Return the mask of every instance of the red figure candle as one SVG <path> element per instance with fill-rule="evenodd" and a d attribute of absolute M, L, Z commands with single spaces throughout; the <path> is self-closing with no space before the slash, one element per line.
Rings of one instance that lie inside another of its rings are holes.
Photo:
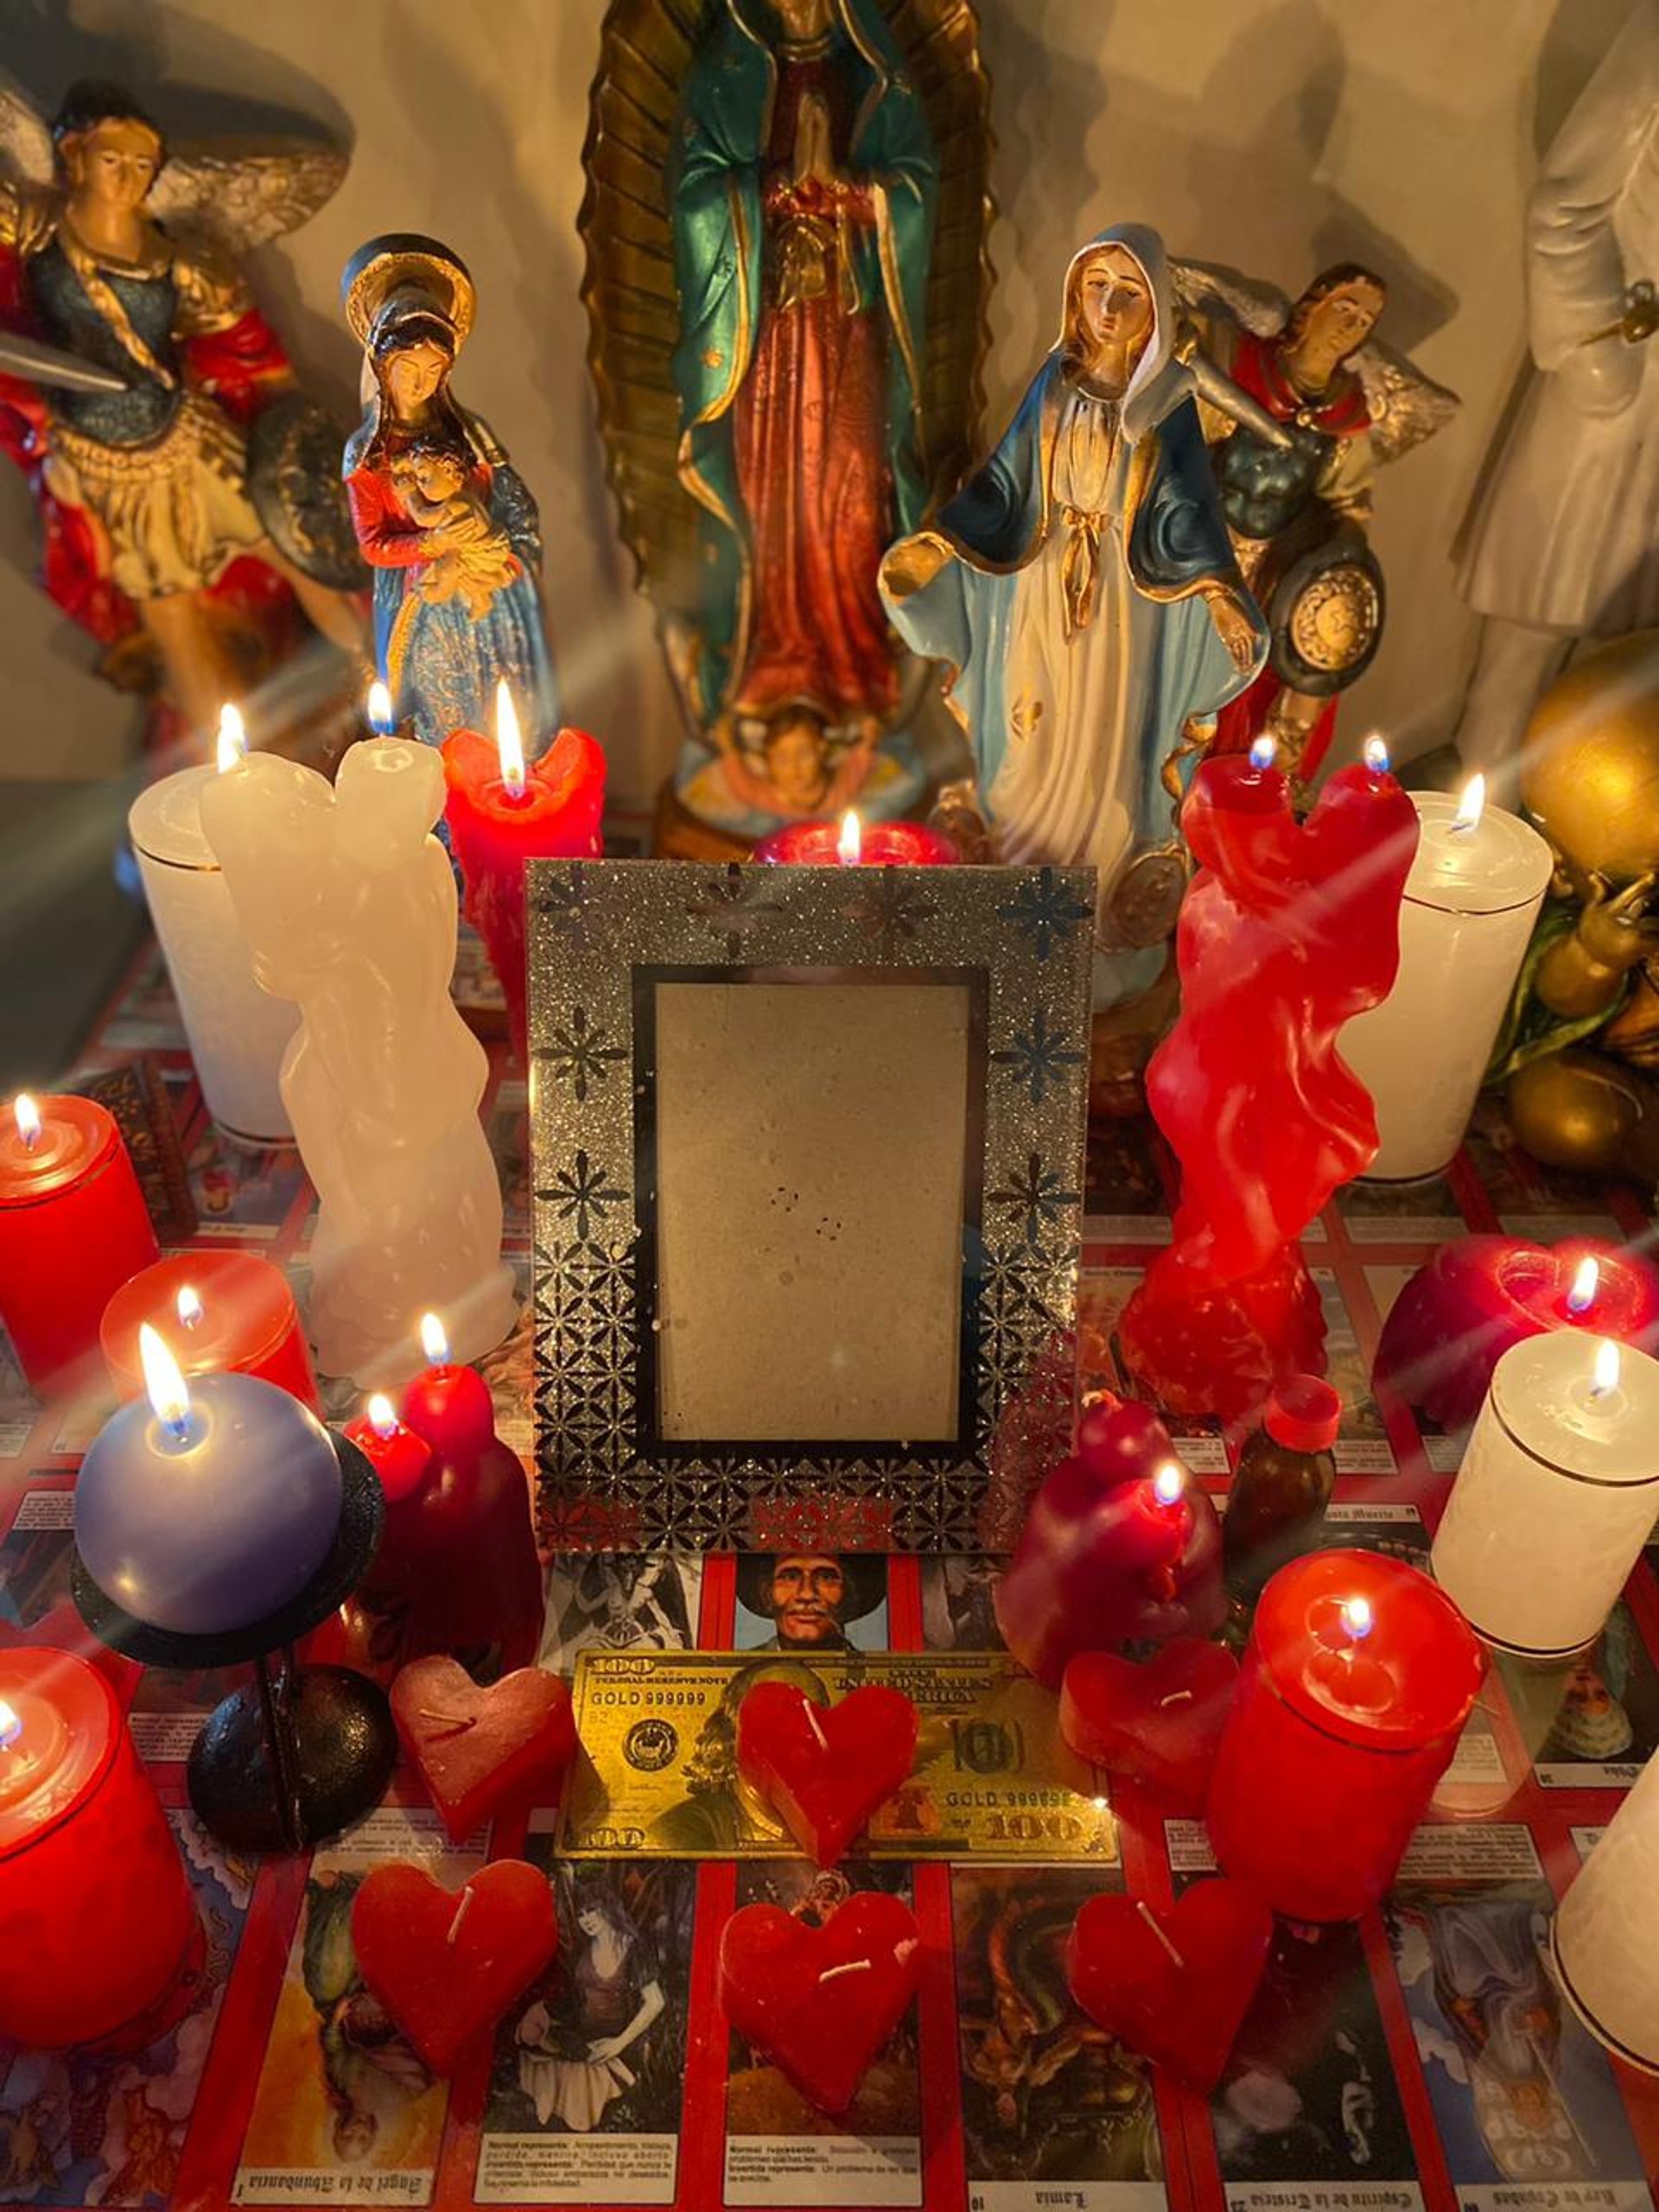
<path fill-rule="evenodd" d="M 201 1942 L 198 1916 L 176 1841 L 136 1752 L 113 1693 L 99 1672 L 71 1654 L 23 1647 L 0 1653 L 0 2035 L 27 2047 L 53 2049 L 115 2040 L 122 2048 L 137 2048 L 160 2034 L 192 1999 L 187 1972 Z"/>
<path fill-rule="evenodd" d="M 1079 1654 L 1120 1643 L 1214 1634 L 1225 1618 L 1219 1524 L 1212 1503 L 1178 1461 L 1165 1428 L 1147 1406 L 1126 1402 L 1090 1410 L 1080 1431 L 1078 1452 L 1048 1475 L 1031 1503 L 1014 1554 L 995 1587 L 995 1610 L 1008 1648 L 1036 1678 L 1058 1690 L 1069 1662 Z"/>
<path fill-rule="evenodd" d="M 757 862 L 774 864 L 867 866 L 897 865 L 950 865 L 960 857 L 950 840 L 925 824 L 905 822 L 865 824 L 851 810 L 838 822 L 814 821 L 787 824 L 756 844 L 753 856 Z"/>
<path fill-rule="evenodd" d="M 484 938 L 505 998 L 513 1049 L 521 1066 L 526 1066 L 525 867 L 531 859 L 600 857 L 606 784 L 606 758 L 594 739 L 575 728 L 562 728 L 543 757 L 526 766 L 510 695 L 504 682 L 498 687 L 496 741 L 464 728 L 453 734 L 441 747 L 448 793 L 445 816 L 464 881 L 464 913 Z"/>
<path fill-rule="evenodd" d="M 1452 1756 L 1484 1675 L 1483 1649 L 1457 1607 L 1427 1576 L 1403 1562 L 1359 1550 L 1328 1550 L 1291 1563 L 1269 1581 L 1258 1605 L 1235 1700 L 1213 1775 L 1205 1816 L 1223 1870 L 1253 1885 L 1277 1910 L 1298 1920 L 1335 1921 L 1354 1918 L 1381 1899 Z"/>
<path fill-rule="evenodd" d="M 1639 1254 L 1586 1238 L 1566 1239 L 1552 1249 L 1498 1235 L 1477 1235 L 1444 1244 L 1399 1294 L 1382 1331 L 1373 1372 L 1402 1398 L 1449 1429 L 1469 1426 L 1479 1413 L 1497 1360 L 1516 1343 L 1559 1329 L 1577 1327 L 1653 1351 L 1659 1349 L 1659 1269 Z"/>
<path fill-rule="evenodd" d="M 123 1402 L 139 1396 L 145 1384 L 139 1357 L 139 1328 L 147 1323 L 162 1334 L 186 1376 L 213 1372 L 243 1372 L 270 1382 L 321 1414 L 315 1377 L 291 1289 L 282 1270 L 253 1253 L 226 1249 L 194 1251 L 167 1256 L 129 1280 L 107 1304 L 99 1326 L 104 1357 L 117 1394 Z"/>
<path fill-rule="evenodd" d="M 20 1096 L 9 1112 L 0 1110 L 0 1307 L 26 1378 L 41 1395 L 84 1379 L 77 1371 L 97 1355 L 99 1319 L 111 1296 L 130 1276 L 157 1260 L 160 1251 L 128 1152 L 111 1116 L 100 1104 L 74 1096 Z"/>
<path fill-rule="evenodd" d="M 1182 812 L 1182 830 L 1200 867 L 1181 906 L 1177 944 L 1183 1011 L 1148 1067 L 1147 1095 L 1154 1116 L 1181 1163 L 1183 1184 L 1172 1247 L 1159 1255 L 1123 1313 L 1118 1339 L 1129 1369 L 1174 1411 L 1239 1418 L 1259 1406 L 1281 1374 L 1323 1370 L 1324 1318 L 1296 1242 L 1338 1187 L 1366 1167 L 1378 1143 L 1372 1099 L 1335 1050 L 1342 1027 L 1388 995 L 1398 964 L 1398 913 L 1419 831 L 1415 808 L 1377 757 L 1332 776 L 1306 823 L 1295 821 L 1286 777 L 1253 755 L 1210 760 L 1198 769 Z"/>

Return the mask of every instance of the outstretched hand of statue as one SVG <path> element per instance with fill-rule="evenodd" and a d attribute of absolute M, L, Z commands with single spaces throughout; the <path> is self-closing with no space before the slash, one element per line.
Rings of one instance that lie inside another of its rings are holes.
<path fill-rule="evenodd" d="M 1224 593 L 1217 593 L 1209 599 L 1210 611 L 1217 634 L 1236 666 L 1243 670 L 1251 669 L 1256 659 L 1260 644 L 1259 633 L 1236 599 Z"/>

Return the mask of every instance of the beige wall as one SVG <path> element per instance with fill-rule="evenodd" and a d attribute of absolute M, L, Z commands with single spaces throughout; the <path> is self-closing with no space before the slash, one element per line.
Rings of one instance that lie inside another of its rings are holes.
<path fill-rule="evenodd" d="M 1623 0 L 978 0 L 998 137 L 989 429 L 997 430 L 1053 333 L 1059 271 L 1077 240 L 1114 219 L 1150 219 L 1176 250 L 1239 264 L 1293 289 L 1329 259 L 1370 259 L 1395 287 L 1388 331 L 1465 400 L 1459 423 L 1382 482 L 1376 537 L 1392 594 L 1389 635 L 1345 722 L 1351 741 L 1376 723 L 1408 752 L 1437 741 L 1451 726 L 1471 648 L 1471 624 L 1452 593 L 1449 547 L 1523 354 L 1518 234 L 1535 150 L 1559 122 L 1622 11 Z M 305 115 L 354 142 L 352 171 L 339 196 L 303 232 L 257 257 L 261 299 L 319 393 L 353 415 L 357 364 L 335 310 L 337 273 L 351 249 L 378 229 L 429 230 L 461 251 L 478 279 L 481 311 L 456 387 L 503 436 L 540 499 L 549 550 L 549 598 L 569 714 L 606 740 L 620 789 L 646 791 L 671 758 L 678 729 L 645 607 L 633 596 L 602 476 L 585 362 L 575 218 L 582 188 L 580 156 L 602 0 L 8 0 L 0 12 L 0 64 L 48 109 L 72 74 L 123 75 L 177 137 Z M 99 776 L 125 758 L 139 717 L 90 675 L 88 645 L 32 588 L 33 516 L 10 469 L 0 480 L 0 774 Z"/>

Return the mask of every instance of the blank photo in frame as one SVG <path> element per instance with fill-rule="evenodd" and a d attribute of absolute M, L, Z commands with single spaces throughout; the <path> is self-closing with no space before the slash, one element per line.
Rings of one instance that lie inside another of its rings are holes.
<path fill-rule="evenodd" d="M 674 862 L 538 863 L 530 879 L 537 1485 L 543 1532 L 556 1547 L 762 1548 L 779 1543 L 965 1551 L 1009 1540 L 1033 1474 L 1061 1448 L 1069 1422 L 1086 1105 L 1093 884 L 1088 870 L 705 867 Z"/>

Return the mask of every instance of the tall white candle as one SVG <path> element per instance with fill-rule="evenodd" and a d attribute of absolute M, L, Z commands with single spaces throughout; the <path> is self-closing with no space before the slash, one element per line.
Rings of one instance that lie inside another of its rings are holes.
<path fill-rule="evenodd" d="M 1640 1351 L 1564 1329 L 1513 1345 L 1498 1361 L 1433 1546 L 1431 1571 L 1481 1636 L 1490 1642 L 1532 1656 L 1560 1655 L 1580 1649 L 1600 1631 L 1659 1513 L 1659 1363 Z"/>
<path fill-rule="evenodd" d="M 488 1064 L 448 995 L 456 949 L 456 893 L 449 861 L 430 830 L 443 808 L 443 767 L 435 750 L 385 736 L 358 744 L 345 754 L 333 788 L 315 770 L 266 754 L 250 757 L 200 793 L 201 817 L 267 991 L 298 1005 L 302 1020 L 284 1061 L 281 1090 L 321 1208 L 312 1247 L 311 1328 L 320 1368 L 372 1389 L 400 1382 L 419 1368 L 414 1324 L 428 1308 L 442 1312 L 456 1361 L 470 1361 L 503 1338 L 517 1316 L 510 1270 L 500 1261 L 503 1203 L 478 1109 Z"/>
<path fill-rule="evenodd" d="M 232 1138 L 261 1144 L 292 1142 L 293 1128 L 277 1082 L 283 1057 L 299 1021 L 296 1007 L 262 991 L 255 980 L 251 957 L 219 868 L 203 831 L 199 798 L 219 772 L 212 766 L 185 769 L 145 789 L 129 810 L 129 834 L 208 1112 L 220 1128 Z"/>
<path fill-rule="evenodd" d="M 1555 1916 L 1553 1941 L 1559 1980 L 1575 2011 L 1598 2039 L 1636 2066 L 1659 2071 L 1659 1758 L 1653 1757 L 1592 1850 Z"/>
<path fill-rule="evenodd" d="M 1534 829 L 1514 814 L 1483 806 L 1471 826 L 1459 826 L 1474 808 L 1442 793 L 1412 793 L 1421 820 L 1421 838 L 1401 910 L 1399 969 L 1389 999 L 1347 1024 L 1338 1039 L 1339 1052 L 1373 1095 L 1378 1119 L 1379 1149 L 1367 1175 L 1373 1179 L 1408 1179 L 1437 1173 L 1452 1160 L 1463 1136 L 1552 871 L 1550 848 Z"/>

